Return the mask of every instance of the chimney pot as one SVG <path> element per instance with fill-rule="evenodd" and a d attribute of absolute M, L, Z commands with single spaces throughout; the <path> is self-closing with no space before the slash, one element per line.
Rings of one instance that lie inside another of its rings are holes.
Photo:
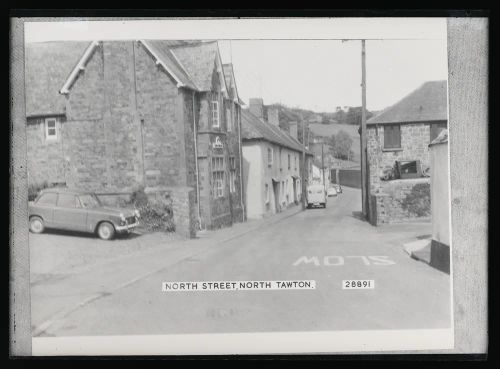
<path fill-rule="evenodd" d="M 261 98 L 250 98 L 249 101 L 249 108 L 250 112 L 262 120 L 264 117 L 263 99 Z"/>
<path fill-rule="evenodd" d="M 269 123 L 277 127 L 279 127 L 279 112 L 278 108 L 274 107 L 269 107 L 267 113 L 268 123 Z"/>
<path fill-rule="evenodd" d="M 297 122 L 293 121 L 289 122 L 289 133 L 294 139 L 298 140 L 298 136 L 297 132 L 298 126 Z"/>

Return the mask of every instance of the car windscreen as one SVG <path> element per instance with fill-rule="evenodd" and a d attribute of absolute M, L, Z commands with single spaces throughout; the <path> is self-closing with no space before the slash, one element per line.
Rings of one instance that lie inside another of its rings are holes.
<path fill-rule="evenodd" d="M 85 194 L 83 195 L 79 195 L 80 202 L 83 208 L 93 208 L 101 206 L 100 202 L 96 196 L 91 194 Z"/>

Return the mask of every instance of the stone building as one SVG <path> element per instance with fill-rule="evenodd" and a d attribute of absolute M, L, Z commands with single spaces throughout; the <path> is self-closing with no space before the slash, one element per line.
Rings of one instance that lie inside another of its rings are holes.
<path fill-rule="evenodd" d="M 279 128 L 279 113 L 268 110 L 268 121 L 256 115 L 263 110 L 253 108 L 254 113 L 246 109 L 242 110 L 243 175 L 246 192 L 246 212 L 248 219 L 256 219 L 269 216 L 292 206 L 299 206 L 302 196 L 302 178 L 305 172 L 305 184 L 311 176 L 313 155 L 306 149 L 305 164 L 302 155 L 303 146 L 297 139 L 297 124 L 292 124 L 290 128 L 291 135 Z M 252 99 L 255 105 L 256 100 Z"/>
<path fill-rule="evenodd" d="M 244 208 L 242 192 L 240 131 L 241 125 L 240 102 L 231 65 L 222 65 L 217 42 L 141 40 L 133 41 L 56 42 L 27 44 L 26 49 L 26 101 L 29 184 L 44 182 L 97 192 L 108 201 L 125 196 L 142 187 L 155 198 L 172 198 L 176 227 L 193 236 L 198 227 L 213 228 L 230 225 L 234 222 L 243 220 Z"/>
<path fill-rule="evenodd" d="M 392 106 L 384 110 L 367 121 L 368 190 L 369 196 L 369 217 L 372 224 L 390 223 L 410 221 L 430 221 L 430 184 L 429 173 L 430 159 L 428 146 L 439 134 L 442 130 L 447 128 L 447 81 L 431 81 L 426 83 Z"/>

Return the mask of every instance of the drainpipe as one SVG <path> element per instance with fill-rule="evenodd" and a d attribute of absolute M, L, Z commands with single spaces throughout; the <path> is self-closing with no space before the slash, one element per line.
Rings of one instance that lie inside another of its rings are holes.
<path fill-rule="evenodd" d="M 195 98 L 195 92 L 193 89 L 193 100 L 192 104 L 193 108 L 193 136 L 194 140 L 195 162 L 196 185 L 197 200 L 198 222 L 198 227 L 201 231 L 201 214 L 200 199 L 199 176 L 198 160 L 197 141 L 196 119 Z"/>
<path fill-rule="evenodd" d="M 240 167 L 239 173 L 240 181 L 240 200 L 242 211 L 242 221 L 246 221 L 245 214 L 245 207 L 243 198 L 244 194 L 243 189 L 243 182 L 242 173 L 243 169 L 242 162 L 242 150 L 241 129 L 241 107 L 238 112 L 238 136 Z M 236 105 L 237 110 L 239 106 L 240 105 Z"/>

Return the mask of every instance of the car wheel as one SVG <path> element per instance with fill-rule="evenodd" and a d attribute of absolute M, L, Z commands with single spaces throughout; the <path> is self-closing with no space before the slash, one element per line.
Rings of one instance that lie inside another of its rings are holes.
<path fill-rule="evenodd" d="M 35 216 L 31 218 L 30 217 L 29 227 L 30 231 L 37 234 L 42 233 L 44 230 L 44 224 L 42 218 L 38 217 L 39 216 Z"/>
<path fill-rule="evenodd" d="M 99 237 L 104 240 L 109 240 L 113 238 L 115 233 L 115 230 L 113 225 L 108 222 L 104 222 L 99 225 L 97 232 Z"/>

